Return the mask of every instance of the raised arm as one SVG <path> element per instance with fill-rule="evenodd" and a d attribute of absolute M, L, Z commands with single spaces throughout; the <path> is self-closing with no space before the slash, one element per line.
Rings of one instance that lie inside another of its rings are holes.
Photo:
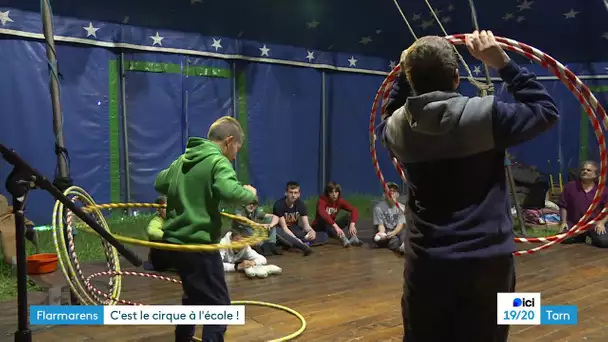
<path fill-rule="evenodd" d="M 507 148 L 532 139 L 551 128 L 559 118 L 558 110 L 554 101 L 543 86 L 536 80 L 536 76 L 517 65 L 512 59 L 506 66 L 499 70 L 499 74 L 508 86 L 507 89 L 513 96 L 517 103 L 508 103 L 495 100 L 493 110 L 493 134 L 496 147 Z"/>
<path fill-rule="evenodd" d="M 227 158 L 222 158 L 215 166 L 213 170 L 213 187 L 223 200 L 243 204 L 248 204 L 253 202 L 256 200 L 256 196 L 252 192 L 248 190 L 237 180 L 236 173 Z"/>
<path fill-rule="evenodd" d="M 383 119 L 389 116 L 396 110 L 404 105 L 405 105 L 407 98 L 412 95 L 412 89 L 403 71 L 401 71 L 396 78 L 392 86 L 391 90 L 389 94 L 389 99 L 387 100 L 386 111 L 382 113 Z"/>

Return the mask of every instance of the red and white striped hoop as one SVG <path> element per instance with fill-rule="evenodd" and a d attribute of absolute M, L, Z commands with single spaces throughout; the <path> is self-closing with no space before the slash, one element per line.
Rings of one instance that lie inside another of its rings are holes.
<path fill-rule="evenodd" d="M 608 130 L 608 114 L 589 89 L 573 72 L 549 55 L 531 46 L 503 37 L 496 37 L 497 41 L 503 49 L 517 53 L 539 64 L 551 72 L 562 81 L 580 102 L 591 121 L 600 151 L 600 172 L 598 189 L 590 206 L 583 217 L 567 232 L 552 236 L 539 238 L 514 238 L 517 243 L 545 243 L 540 246 L 528 250 L 516 251 L 515 256 L 530 254 L 543 250 L 564 240 L 569 237 L 593 227 L 595 223 L 608 215 L 608 208 L 603 208 L 596 218 L 591 218 L 598 205 L 605 190 L 605 182 L 608 170 L 607 165 L 606 142 L 597 115 L 601 118 L 604 129 Z M 389 190 L 377 160 L 376 147 L 375 124 L 378 106 L 382 100 L 381 110 L 384 115 L 391 87 L 400 71 L 401 66 L 397 65 L 384 80 L 376 94 L 372 107 L 369 126 L 370 140 L 370 148 L 373 166 L 386 194 L 388 194 Z M 465 33 L 444 37 L 454 45 L 461 45 L 465 43 Z M 402 180 L 406 182 L 405 173 L 396 159 L 391 154 L 391 160 Z M 399 209 L 406 210 L 400 204 Z"/>

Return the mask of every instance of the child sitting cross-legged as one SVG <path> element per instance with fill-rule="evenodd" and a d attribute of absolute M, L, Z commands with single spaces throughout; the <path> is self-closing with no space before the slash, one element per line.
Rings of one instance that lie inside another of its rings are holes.
<path fill-rule="evenodd" d="M 341 196 L 341 186 L 335 182 L 331 181 L 326 185 L 323 195 L 319 199 L 317 203 L 316 216 L 312 226 L 317 233 L 317 240 L 325 242 L 331 237 L 340 239 L 344 247 L 355 246 L 360 246 L 362 243 L 357 236 L 356 222 L 358 218 L 358 210 Z M 341 218 L 336 218 L 340 212 L 342 208 L 350 214 Z"/>
<path fill-rule="evenodd" d="M 386 198 L 375 206 L 373 210 L 373 223 L 376 228 L 376 234 L 374 238 L 377 247 L 384 248 L 388 248 L 395 252 L 403 252 L 403 242 L 401 238 L 401 232 L 406 223 L 405 214 L 393 202 L 397 202 L 399 194 L 399 186 L 395 183 L 389 182 L 387 186 L 390 192 L 391 198 Z"/>
<path fill-rule="evenodd" d="M 268 240 L 257 246 L 253 246 L 253 250 L 265 256 L 278 255 L 284 254 L 277 246 L 277 241 L 276 226 L 279 221 L 279 217 L 267 213 L 260 207 L 257 201 L 237 209 L 235 210 L 236 215 L 245 217 L 255 222 L 262 223 L 265 225 L 268 230 Z M 233 231 L 236 231 L 245 236 L 251 236 L 254 230 L 249 225 L 233 219 Z"/>

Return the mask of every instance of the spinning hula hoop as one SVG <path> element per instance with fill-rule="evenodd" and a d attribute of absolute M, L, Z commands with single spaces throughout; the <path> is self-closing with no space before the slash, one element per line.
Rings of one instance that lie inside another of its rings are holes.
<path fill-rule="evenodd" d="M 109 271 L 95 273 L 85 277 L 82 272 L 75 248 L 73 231 L 74 227 L 86 233 L 98 234 L 84 223 L 77 222 L 72 212 L 64 207 L 62 203 L 57 201 L 54 207 L 52 221 L 53 240 L 58 257 L 60 267 L 70 288 L 82 304 L 87 305 L 145 305 L 140 303 L 120 299 L 122 276 L 134 276 L 170 282 L 176 284 L 181 284 L 180 280 L 153 273 L 122 271 L 120 267 L 119 256 L 116 250 L 105 239 L 100 239 L 103 246 Z M 264 226 L 241 216 L 224 213 L 220 213 L 224 216 L 250 225 L 254 231 L 253 235 L 230 245 L 217 244 L 203 245 L 178 245 L 163 243 L 158 243 L 112 234 L 119 241 L 129 244 L 176 251 L 199 252 L 206 252 L 215 251 L 226 248 L 244 247 L 267 240 L 267 232 Z M 126 203 L 96 204 L 89 194 L 81 188 L 73 186 L 67 189 L 64 193 L 73 203 L 80 202 L 83 206 L 83 210 L 91 215 L 107 231 L 111 234 L 110 229 L 101 211 L 103 209 L 132 208 L 162 208 L 166 205 L 147 203 Z M 241 300 L 230 302 L 234 305 L 253 305 L 274 308 L 288 313 L 296 317 L 301 322 L 301 326 L 295 333 L 271 341 L 278 342 L 291 340 L 302 334 L 306 328 L 307 322 L 301 314 L 291 308 L 277 304 L 258 301 Z M 93 279 L 102 276 L 109 276 L 108 292 L 102 291 L 91 284 Z M 201 340 L 194 337 L 195 342 Z"/>
<path fill-rule="evenodd" d="M 589 89 L 573 72 L 549 55 L 533 47 L 514 40 L 502 37 L 494 37 L 503 49 L 517 53 L 539 64 L 554 74 L 561 82 L 565 84 L 582 105 L 590 120 L 599 146 L 600 154 L 600 171 L 598 187 L 591 204 L 581 219 L 566 232 L 552 236 L 536 238 L 523 238 L 515 237 L 515 241 L 521 243 L 545 243 L 540 246 L 530 249 L 513 252 L 515 256 L 530 254 L 546 249 L 572 236 L 583 232 L 591 228 L 595 223 L 608 215 L 608 208 L 602 208 L 601 212 L 594 219 L 592 216 L 598 205 L 605 188 L 605 183 L 607 172 L 607 159 L 605 139 L 597 115 L 601 118 L 604 129 L 608 129 L 608 117 L 605 110 Z M 400 71 L 400 65 L 397 65 L 384 80 L 376 94 L 372 107 L 369 126 L 370 140 L 370 148 L 373 166 L 386 194 L 390 193 L 377 159 L 376 148 L 375 124 L 378 104 L 383 100 L 382 109 L 382 115 L 385 115 L 386 106 L 391 87 Z M 465 43 L 465 33 L 444 37 L 451 43 L 455 45 L 461 45 Z M 406 183 L 406 178 L 401 166 L 395 157 L 391 153 L 391 160 L 402 180 Z M 399 205 L 400 209 L 404 210 L 403 206 Z"/>

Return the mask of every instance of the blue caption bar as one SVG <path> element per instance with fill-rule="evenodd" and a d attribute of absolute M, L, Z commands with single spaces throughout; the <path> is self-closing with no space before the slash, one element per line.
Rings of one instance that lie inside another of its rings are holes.
<path fill-rule="evenodd" d="M 30 314 L 30 324 L 33 325 L 104 325 L 104 306 L 82 306 L 30 306 L 29 310 Z"/>
<path fill-rule="evenodd" d="M 541 306 L 541 325 L 574 325 L 578 323 L 578 307 L 571 305 L 564 305 L 560 306 Z"/>

